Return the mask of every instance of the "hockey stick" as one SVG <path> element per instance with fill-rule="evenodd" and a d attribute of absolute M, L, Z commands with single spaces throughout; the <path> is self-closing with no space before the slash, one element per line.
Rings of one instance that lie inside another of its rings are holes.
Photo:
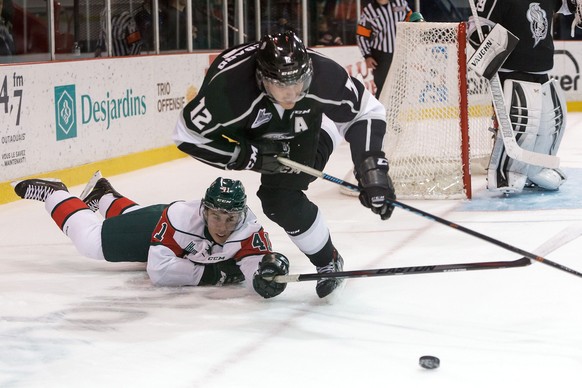
<path fill-rule="evenodd" d="M 429 219 L 478 238 L 525 257 L 577 276 L 582 278 L 582 273 L 547 259 L 541 256 L 521 249 L 491 237 L 434 215 L 398 201 L 387 199 L 386 201 L 391 204 L 402 209 L 406 210 Z M 348 188 L 355 191 L 359 191 L 358 186 L 329 175 L 323 172 L 282 157 L 278 157 L 277 160 L 284 165 L 313 176 L 324 179 Z"/>
<path fill-rule="evenodd" d="M 512 261 L 483 262 L 456 264 L 434 265 L 406 267 L 362 270 L 336 272 L 323 274 L 315 273 L 311 274 L 281 275 L 266 279 L 272 279 L 278 283 L 283 283 L 307 281 L 333 277 L 336 278 L 350 278 L 403 275 L 450 272 L 461 272 L 475 270 L 510 268 L 529 266 L 531 262 L 526 256 L 522 258 Z M 533 251 L 539 255 L 546 255 L 563 246 L 582 235 L 582 224 L 573 224 L 568 227 L 549 239 L 543 244 Z"/>
<path fill-rule="evenodd" d="M 324 273 L 299 274 L 289 275 L 280 275 L 273 277 L 265 277 L 264 280 L 272 280 L 278 283 L 285 283 L 306 281 L 319 280 L 325 278 L 350 278 L 405 275 L 433 273 L 452 272 L 461 272 L 475 270 L 496 269 L 505 268 L 522 267 L 532 264 L 528 258 L 523 258 L 512 261 L 482 262 L 455 264 L 433 265 L 403 267 L 376 269 L 370 269 Z"/>
<path fill-rule="evenodd" d="M 498 73 L 495 73 L 493 77 L 488 80 L 490 86 L 494 110 L 499 124 L 499 128 L 507 155 L 511 158 L 529 164 L 549 168 L 558 168 L 560 160 L 557 156 L 533 152 L 524 149 L 517 143 L 509 117 L 506 110 L 505 101 Z M 485 40 L 474 0 L 468 0 L 469 2 L 479 38 L 482 43 Z"/>

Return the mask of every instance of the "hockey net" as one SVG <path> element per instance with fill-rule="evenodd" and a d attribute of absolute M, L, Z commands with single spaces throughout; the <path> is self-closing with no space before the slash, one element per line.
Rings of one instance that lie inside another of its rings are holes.
<path fill-rule="evenodd" d="M 472 72 L 467 73 L 466 60 L 466 23 L 433 23 L 429 22 L 409 23 L 403 22 L 398 24 L 395 50 L 392 64 L 380 98 L 387 111 L 387 132 L 383 143 L 390 165 L 390 175 L 394 183 L 398 199 L 450 199 L 471 198 L 471 173 L 484 173 L 493 146 L 492 135 L 488 130 L 493 113 L 487 82 Z"/>

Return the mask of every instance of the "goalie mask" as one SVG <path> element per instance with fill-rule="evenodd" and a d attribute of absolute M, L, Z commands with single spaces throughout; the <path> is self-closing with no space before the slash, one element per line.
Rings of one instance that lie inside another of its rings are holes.
<path fill-rule="evenodd" d="M 259 88 L 267 94 L 272 101 L 282 105 L 286 103 L 291 105 L 305 96 L 310 86 L 313 70 L 311 60 L 304 45 L 294 32 L 288 31 L 283 33 L 264 36 L 259 43 L 259 47 L 256 56 L 257 63 L 256 76 Z"/>
<path fill-rule="evenodd" d="M 209 187 L 202 202 L 201 211 L 208 230 L 214 241 L 220 244 L 224 244 L 230 235 L 242 225 L 246 218 L 247 210 L 246 201 L 247 197 L 245 193 L 244 187 L 240 181 L 224 178 L 217 178 Z"/>

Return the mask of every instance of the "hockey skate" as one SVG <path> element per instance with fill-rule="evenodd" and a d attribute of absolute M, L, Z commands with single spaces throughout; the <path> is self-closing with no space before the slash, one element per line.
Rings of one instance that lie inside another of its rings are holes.
<path fill-rule="evenodd" d="M 15 193 L 22 198 L 40 201 L 44 202 L 48 196 L 59 190 L 68 191 L 68 189 L 61 180 L 48 178 L 46 179 L 29 179 L 13 183 Z"/>
<path fill-rule="evenodd" d="M 104 195 L 109 194 L 113 194 L 115 197 L 120 198 L 122 197 L 111 185 L 107 179 L 103 178 L 101 173 L 98 170 L 91 178 L 82 192 L 79 198 L 94 212 L 99 211 L 99 201 Z"/>
<path fill-rule="evenodd" d="M 319 297 L 323 298 L 327 296 L 333 292 L 344 280 L 340 278 L 323 278 L 318 280 L 316 286 L 316 292 Z M 316 267 L 318 273 L 322 274 L 342 271 L 344 262 L 340 254 L 335 251 L 334 252 L 335 259 L 332 259 L 328 265 L 321 267 Z"/>

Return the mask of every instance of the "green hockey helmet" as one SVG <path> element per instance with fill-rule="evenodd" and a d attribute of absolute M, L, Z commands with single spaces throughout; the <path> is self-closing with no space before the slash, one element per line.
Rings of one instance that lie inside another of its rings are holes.
<path fill-rule="evenodd" d="M 204 208 L 219 210 L 229 213 L 235 213 L 244 212 L 246 209 L 246 200 L 247 198 L 243 184 L 238 180 L 218 177 L 207 189 L 203 201 Z"/>

